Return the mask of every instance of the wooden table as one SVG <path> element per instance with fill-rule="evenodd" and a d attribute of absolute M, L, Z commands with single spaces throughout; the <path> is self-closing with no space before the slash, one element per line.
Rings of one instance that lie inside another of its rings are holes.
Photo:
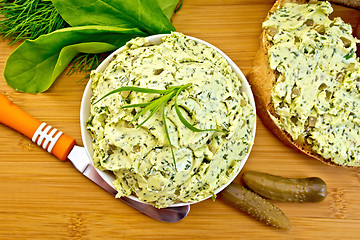
<path fill-rule="evenodd" d="M 360 170 L 330 167 L 294 151 L 286 147 L 265 128 L 259 119 L 254 148 L 245 166 L 244 170 L 257 170 L 289 177 L 304 177 L 317 176 L 323 178 L 328 186 L 328 197 L 321 203 L 275 203 L 288 217 L 292 224 L 292 229 L 286 232 L 264 225 L 227 205 L 220 200 L 208 200 L 191 206 L 190 214 L 182 221 L 170 224 L 153 220 L 114 198 L 77 172 L 70 163 L 61 162 L 18 133 L 0 124 L 0 239 L 208 239 L 358 239 L 360 235 Z M 250 70 L 255 53 L 258 48 L 258 39 L 261 29 L 261 23 L 272 4 L 273 0 L 185 0 L 182 8 L 172 19 L 177 30 L 189 35 L 203 39 L 222 49 L 242 70 L 246 75 Z M 58 128 L 76 139 L 78 144 L 82 144 L 80 133 L 79 118 L 80 103 L 86 80 L 81 80 L 85 74 L 67 76 L 64 73 L 48 91 L 40 94 L 28 94 L 16 92 L 6 85 L 4 78 L 0 76 L 0 92 L 38 119 Z M 360 11 L 340 6 L 334 5 L 336 15 L 355 26 L 360 20 Z M 0 68 L 2 72 L 7 57 L 16 46 L 7 46 L 8 41 L 1 41 L 0 46 Z"/>

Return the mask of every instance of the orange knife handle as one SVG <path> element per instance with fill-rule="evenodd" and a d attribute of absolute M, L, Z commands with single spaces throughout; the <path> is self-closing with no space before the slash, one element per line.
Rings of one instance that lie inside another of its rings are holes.
<path fill-rule="evenodd" d="M 46 124 L 41 122 L 24 111 L 5 97 L 4 95 L 0 94 L 0 123 L 2 123 L 25 135 L 40 146 L 54 155 L 61 160 L 66 160 L 69 153 L 75 144 L 75 140 L 69 136 L 64 134 L 56 129 Z"/>

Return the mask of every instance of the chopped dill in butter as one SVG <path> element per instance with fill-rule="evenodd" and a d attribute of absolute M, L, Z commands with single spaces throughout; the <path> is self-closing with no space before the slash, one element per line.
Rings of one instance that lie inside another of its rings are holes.
<path fill-rule="evenodd" d="M 339 18 L 330 20 L 328 16 L 333 10 L 329 2 L 318 2 L 310 4 L 299 4 L 287 3 L 270 16 L 268 20 L 263 23 L 263 27 L 267 30 L 267 36 L 272 45 L 269 50 L 269 59 L 270 67 L 280 73 L 272 91 L 272 99 L 278 118 L 273 115 L 273 118 L 281 128 L 290 134 L 294 140 L 299 142 L 306 141 L 312 145 L 314 151 L 326 159 L 330 159 L 337 164 L 349 166 L 360 166 L 360 63 L 355 53 L 358 40 L 352 36 L 352 30 L 351 25 L 345 23 Z"/>
<path fill-rule="evenodd" d="M 103 73 L 93 72 L 91 77 L 93 93 L 90 118 L 87 127 L 93 138 L 93 161 L 95 166 L 101 170 L 112 171 L 117 178 L 113 183 L 118 192 L 117 197 L 133 194 L 143 201 L 151 204 L 158 208 L 163 208 L 178 202 L 191 202 L 198 201 L 213 195 L 214 191 L 226 183 L 237 172 L 244 157 L 249 151 L 253 142 L 251 130 L 254 126 L 255 114 L 245 93 L 240 90 L 242 83 L 225 59 L 214 49 L 194 41 L 179 33 L 173 33 L 162 39 L 161 45 L 154 45 L 144 38 L 136 38 L 128 42 L 125 48 L 108 66 Z M 197 132 L 191 131 L 179 119 L 174 108 L 174 100 L 170 100 L 165 107 L 166 123 L 176 159 L 176 169 L 163 124 L 161 111 L 157 112 L 142 125 L 136 128 L 150 113 L 145 114 L 131 123 L 130 122 L 141 108 L 120 108 L 125 105 L 146 103 L 158 97 L 158 94 L 131 91 L 113 94 L 94 104 L 99 99 L 107 93 L 122 86 L 133 86 L 163 90 L 173 86 L 180 86 L 191 82 L 191 86 L 183 90 L 177 98 L 177 103 L 182 114 L 188 122 L 200 129 L 225 129 L 230 131 L 226 134 L 213 131 Z"/>

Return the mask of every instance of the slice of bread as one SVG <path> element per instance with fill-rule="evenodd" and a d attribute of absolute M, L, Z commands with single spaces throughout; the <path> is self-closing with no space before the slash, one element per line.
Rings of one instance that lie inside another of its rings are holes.
<path fill-rule="evenodd" d="M 271 96 L 273 87 L 279 74 L 278 72 L 271 69 L 269 65 L 269 60 L 268 51 L 272 44 L 267 38 L 267 30 L 263 30 L 260 39 L 260 48 L 256 55 L 252 71 L 248 75 L 247 77 L 252 88 L 256 102 L 258 114 L 265 126 L 272 131 L 274 135 L 287 145 L 296 149 L 304 153 L 329 165 L 337 166 L 339 165 L 325 158 L 313 151 L 312 146 L 303 139 L 293 140 L 289 133 L 284 131 L 273 121 L 272 117 L 278 117 L 275 111 Z M 269 16 L 285 3 L 289 2 L 303 4 L 309 2 L 305 0 L 277 0 L 269 12 L 265 20 L 269 19 Z"/>

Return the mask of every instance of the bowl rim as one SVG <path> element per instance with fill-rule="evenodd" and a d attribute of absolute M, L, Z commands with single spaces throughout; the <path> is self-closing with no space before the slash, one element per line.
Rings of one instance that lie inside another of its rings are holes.
<path fill-rule="evenodd" d="M 242 83 L 241 92 L 245 92 L 247 94 L 249 101 L 252 106 L 254 114 L 254 121 L 252 129 L 252 141 L 247 154 L 243 158 L 237 172 L 230 178 L 226 184 L 224 184 L 213 192 L 217 194 L 227 187 L 239 174 L 247 161 L 255 141 L 256 125 L 257 118 L 256 115 L 256 109 L 254 97 L 249 84 L 245 76 L 237 65 L 222 51 L 213 45 L 203 40 L 183 34 L 185 37 L 212 48 L 219 52 L 226 60 L 241 81 Z M 90 99 L 92 94 L 91 83 L 91 76 L 87 83 L 82 97 L 80 109 L 80 118 L 81 136 L 85 150 L 92 164 L 93 164 L 92 158 L 93 154 L 92 142 L 92 138 L 86 127 L 86 122 L 88 121 L 90 114 Z M 124 50 L 127 44 L 119 48 L 113 52 L 104 60 L 101 63 L 94 71 L 97 72 L 103 72 L 108 65 L 115 59 L 115 56 Z M 114 188 L 112 181 L 116 180 L 112 173 L 102 171 L 94 167 L 99 174 L 108 184 Z M 146 37 L 144 37 L 154 44 L 160 44 L 163 37 L 170 35 L 171 34 L 159 34 Z M 198 201 L 190 202 L 181 202 L 170 205 L 169 207 L 179 207 L 200 202 L 210 198 L 211 196 L 205 198 Z M 149 204 L 141 200 L 132 194 L 128 198 L 142 203 Z"/>

